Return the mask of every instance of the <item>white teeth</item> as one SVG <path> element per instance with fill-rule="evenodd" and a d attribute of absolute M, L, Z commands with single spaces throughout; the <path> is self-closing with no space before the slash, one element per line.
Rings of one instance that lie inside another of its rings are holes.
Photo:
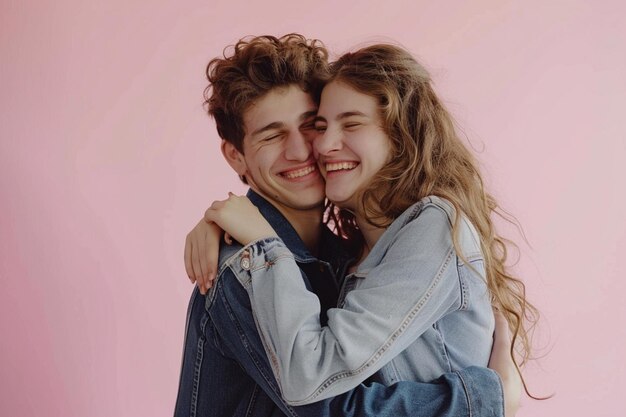
<path fill-rule="evenodd" d="M 358 164 L 355 162 L 339 162 L 337 163 L 326 163 L 326 171 L 328 172 L 342 170 L 350 170 L 355 168 Z"/>
<path fill-rule="evenodd" d="M 283 174 L 286 178 L 291 179 L 302 177 L 309 174 L 315 170 L 315 166 L 311 165 L 304 168 L 294 171 L 293 171 Z"/>

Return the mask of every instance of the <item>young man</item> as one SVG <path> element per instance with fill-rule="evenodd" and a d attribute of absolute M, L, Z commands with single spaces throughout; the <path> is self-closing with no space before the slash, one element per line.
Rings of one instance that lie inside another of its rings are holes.
<path fill-rule="evenodd" d="M 337 237 L 321 224 L 324 198 L 324 185 L 313 158 L 311 145 L 314 135 L 313 122 L 317 109 L 311 95 L 326 68 L 327 52 L 318 42 L 310 41 L 299 35 L 289 35 L 282 38 L 260 37 L 237 43 L 233 56 L 212 60 L 206 71 L 211 85 L 207 101 L 210 114 L 215 118 L 224 156 L 231 166 L 250 187 L 248 196 L 294 254 L 307 287 L 319 295 L 323 313 L 335 303 L 338 293 L 338 278 L 344 275 L 348 260 Z M 342 395 L 306 406 L 292 407 L 284 402 L 256 328 L 247 293 L 238 278 L 245 275 L 238 272 L 267 266 L 251 264 L 250 259 L 258 247 L 255 243 L 246 247 L 235 244 L 220 248 L 218 278 L 205 297 L 195 288 L 189 307 L 182 371 L 175 416 L 274 416 L 278 415 L 305 416 L 465 416 L 501 416 L 504 412 L 500 381 L 494 372 L 483 368 L 472 368 L 445 375 L 432 383 L 401 382 L 388 387 L 375 383 L 364 383 Z M 202 275 L 203 293 L 208 272 L 199 261 L 198 250 L 188 243 L 185 256 L 189 275 Z M 202 220 L 196 230 L 208 227 Z"/>

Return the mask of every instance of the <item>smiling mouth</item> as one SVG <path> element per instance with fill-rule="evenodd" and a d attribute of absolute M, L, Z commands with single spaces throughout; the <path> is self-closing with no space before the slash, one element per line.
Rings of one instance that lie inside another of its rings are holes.
<path fill-rule="evenodd" d="M 353 169 L 358 166 L 358 163 L 354 162 L 335 162 L 331 163 L 327 163 L 325 164 L 325 168 L 327 173 L 331 172 L 342 171 L 349 171 Z"/>
<path fill-rule="evenodd" d="M 315 171 L 316 169 L 315 165 L 309 165 L 309 166 L 296 170 L 281 173 L 281 177 L 282 176 L 288 179 L 294 179 L 303 177 Z"/>

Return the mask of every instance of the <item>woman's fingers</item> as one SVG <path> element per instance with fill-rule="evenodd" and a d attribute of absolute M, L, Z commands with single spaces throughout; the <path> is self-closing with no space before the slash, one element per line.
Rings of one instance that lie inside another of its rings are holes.
<path fill-rule="evenodd" d="M 219 219 L 220 210 L 224 208 L 228 200 L 220 201 L 222 200 L 215 200 L 209 207 L 205 212 L 204 219 L 207 223 L 215 222 Z"/>
<path fill-rule="evenodd" d="M 188 276 L 192 284 L 196 282 L 193 270 L 191 255 L 192 249 L 190 234 L 187 234 L 185 241 L 184 255 L 184 259 L 185 269 Z"/>
<path fill-rule="evenodd" d="M 221 237 L 223 233 L 222 229 L 214 223 L 210 226 L 210 230 L 206 237 L 206 241 L 205 256 L 207 268 L 207 274 L 208 285 L 212 286 L 217 274 L 219 258 L 219 250 Z"/>
<path fill-rule="evenodd" d="M 206 293 L 206 289 L 204 285 L 204 281 L 202 278 L 202 269 L 200 265 L 200 257 L 199 250 L 197 242 L 194 241 L 194 243 L 192 246 L 192 265 L 195 279 L 199 287 L 201 293 L 204 294 Z"/>
<path fill-rule="evenodd" d="M 206 257 L 206 229 L 206 224 L 201 225 L 202 230 L 198 230 L 197 237 L 198 258 L 198 262 L 200 269 L 200 282 L 202 283 L 202 287 L 204 291 L 203 294 L 210 288 L 208 280 L 208 269 Z"/>

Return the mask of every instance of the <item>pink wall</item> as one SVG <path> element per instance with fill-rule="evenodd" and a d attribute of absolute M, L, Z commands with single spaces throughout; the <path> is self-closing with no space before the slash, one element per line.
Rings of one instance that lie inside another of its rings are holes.
<path fill-rule="evenodd" d="M 423 58 L 432 70 L 439 89 L 477 149 L 494 192 L 523 225 L 531 247 L 523 244 L 519 271 L 527 280 L 529 293 L 545 315 L 539 337 L 550 352 L 527 370 L 531 388 L 538 394 L 557 393 L 547 402 L 524 401 L 520 416 L 626 416 L 622 396 L 626 390 L 624 276 L 619 260 L 626 251 L 625 192 L 626 129 L 620 120 L 626 97 L 626 33 L 621 2 L 479 0 L 471 2 L 408 1 L 388 2 L 311 2 L 309 13 L 296 1 L 267 1 L 243 6 L 232 1 L 196 2 L 91 2 L 61 0 L 40 2 L 2 2 L 0 13 L 0 98 L 0 312 L 0 416 L 169 416 L 172 412 L 179 370 L 186 303 L 191 290 L 182 263 L 183 238 L 211 199 L 242 188 L 217 153 L 217 134 L 201 107 L 204 65 L 241 35 L 298 31 L 324 40 L 336 53 L 363 41 L 396 40 Z"/>

